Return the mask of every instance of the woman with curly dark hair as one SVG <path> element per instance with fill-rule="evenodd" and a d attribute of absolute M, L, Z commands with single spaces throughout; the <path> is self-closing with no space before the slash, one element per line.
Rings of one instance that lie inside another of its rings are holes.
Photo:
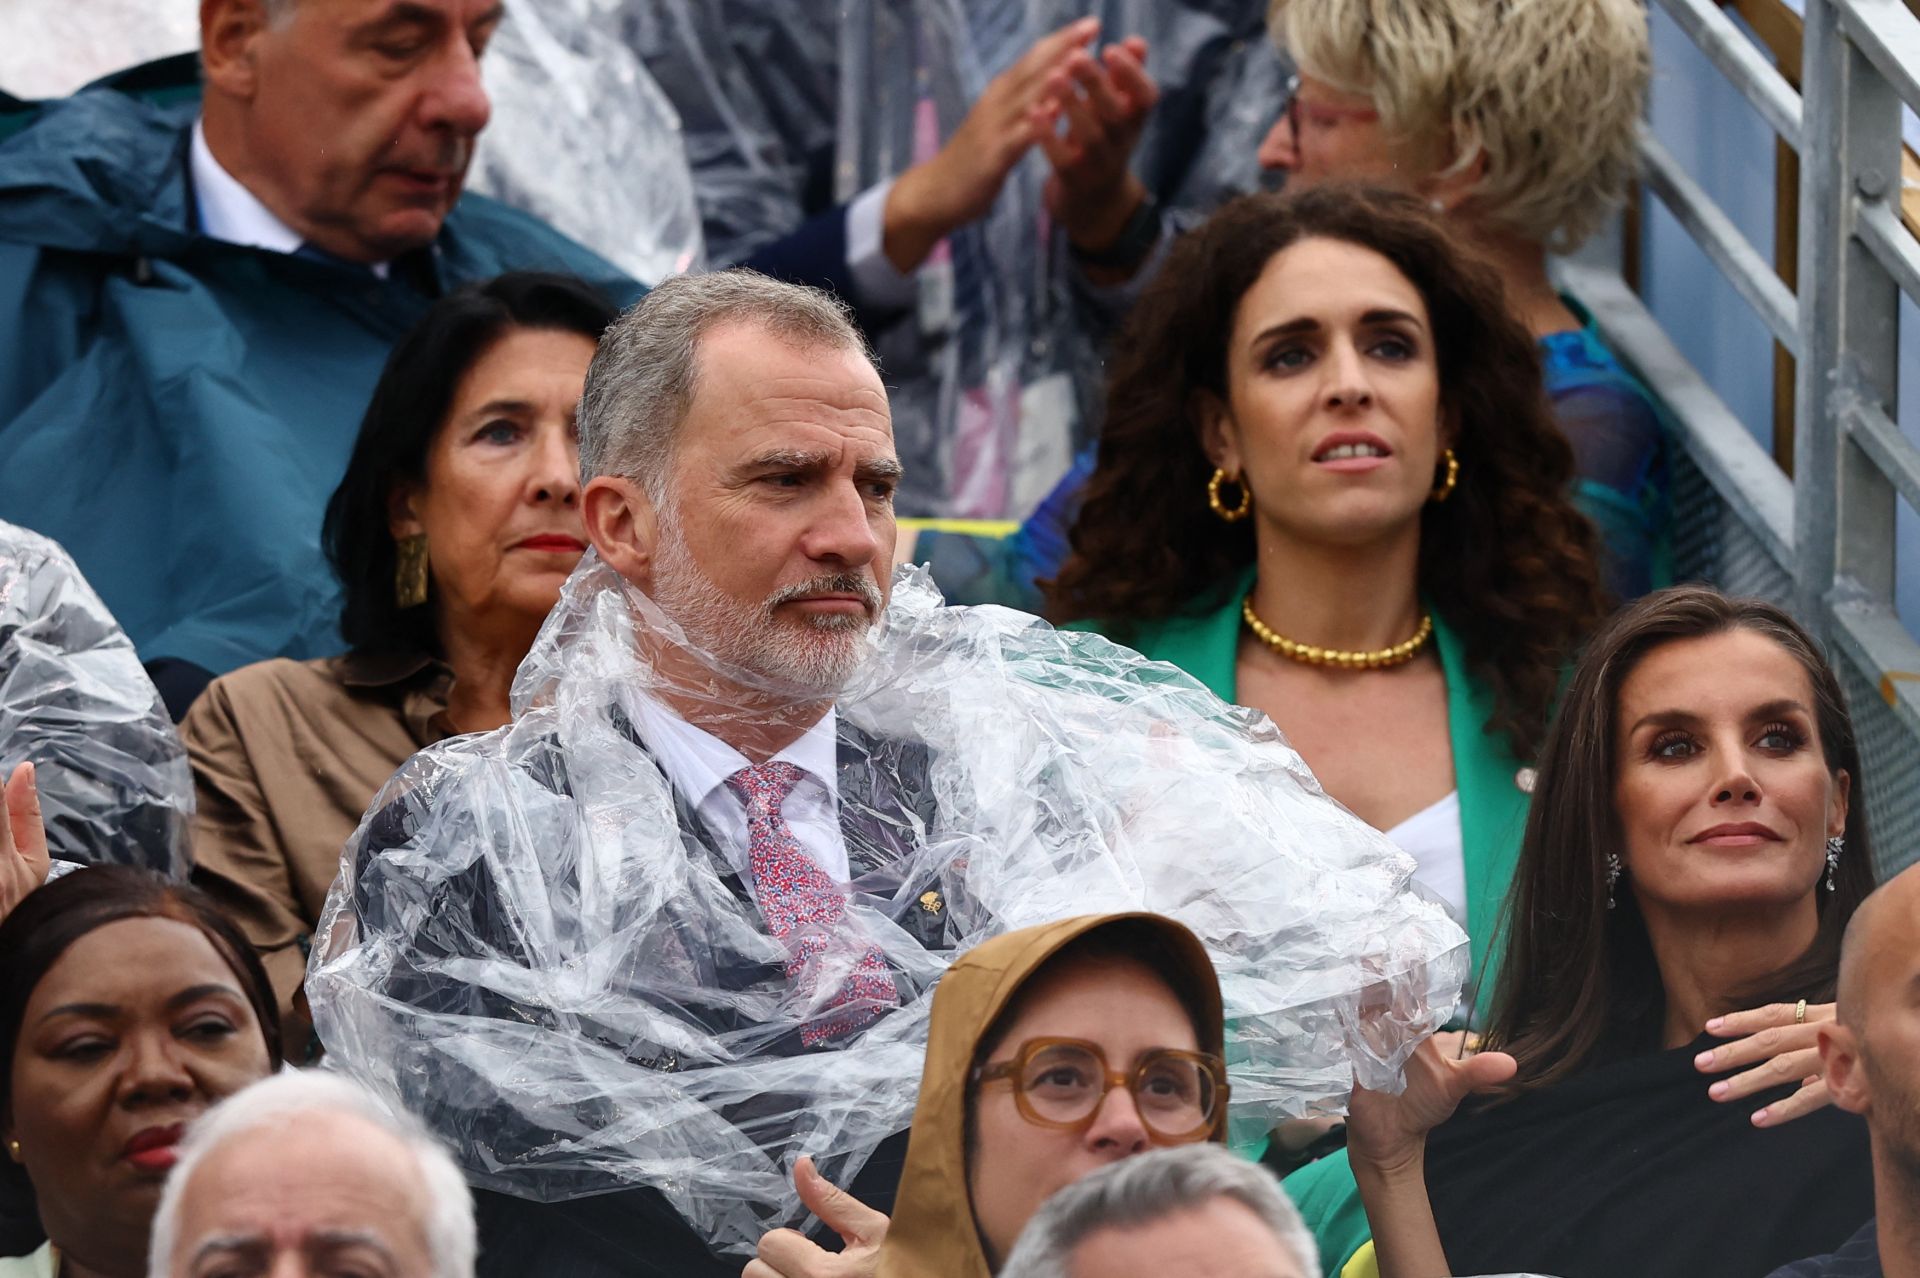
<path fill-rule="evenodd" d="M 1551 419 L 1533 341 L 1507 308 L 1495 274 L 1467 252 L 1416 197 L 1335 185 L 1301 194 L 1240 198 L 1178 243 L 1119 338 L 1097 466 L 1071 534 L 1072 553 L 1050 588 L 1053 613 L 1180 666 L 1225 699 L 1268 712 L 1331 793 L 1417 858 L 1420 879 L 1452 906 L 1472 935 L 1475 973 L 1482 971 L 1524 825 L 1534 759 L 1563 670 L 1606 612 L 1592 526 L 1569 504 L 1572 452 Z"/>

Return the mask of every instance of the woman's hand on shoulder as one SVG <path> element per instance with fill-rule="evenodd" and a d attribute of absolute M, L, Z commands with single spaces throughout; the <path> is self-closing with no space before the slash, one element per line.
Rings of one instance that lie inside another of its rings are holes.
<path fill-rule="evenodd" d="M 43 817 L 35 783 L 34 764 L 23 762 L 14 768 L 4 784 L 5 821 L 0 823 L 0 919 L 10 914 L 25 896 L 46 881 L 51 866 Z"/>
<path fill-rule="evenodd" d="M 1398 1095 L 1354 1087 L 1348 1119 L 1348 1154 L 1356 1168 L 1388 1174 L 1421 1164 L 1428 1133 L 1451 1117 L 1466 1096 L 1501 1084 L 1512 1077 L 1517 1064 L 1511 1056 L 1498 1052 L 1476 1052 L 1465 1055 L 1444 1050 L 1438 1038 L 1430 1038 L 1420 1044 L 1404 1070 L 1405 1089 Z"/>
<path fill-rule="evenodd" d="M 1696 1055 L 1695 1065 L 1703 1074 L 1742 1070 L 1709 1086 L 1708 1095 L 1716 1102 L 1731 1103 L 1768 1089 L 1796 1082 L 1801 1085 L 1792 1095 L 1754 1111 L 1750 1119 L 1756 1127 L 1773 1127 L 1811 1113 L 1831 1103 L 1817 1047 L 1818 1024 L 1835 1018 L 1835 1005 L 1806 1003 L 1801 1017 L 1799 1003 L 1779 1003 L 1717 1017 L 1707 1023 L 1707 1032 L 1730 1041 Z"/>
<path fill-rule="evenodd" d="M 796 1162 L 793 1182 L 804 1205 L 843 1238 L 843 1251 L 828 1252 L 797 1231 L 788 1229 L 771 1230 L 761 1238 L 756 1257 L 743 1269 L 743 1278 L 870 1278 L 878 1272 L 879 1253 L 890 1223 L 889 1217 L 865 1205 L 821 1175 L 810 1158 L 803 1157 Z"/>

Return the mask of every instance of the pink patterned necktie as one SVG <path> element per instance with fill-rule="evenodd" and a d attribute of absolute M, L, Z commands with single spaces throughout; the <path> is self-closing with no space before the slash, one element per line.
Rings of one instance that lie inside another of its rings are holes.
<path fill-rule="evenodd" d="M 781 814 L 781 806 L 804 774 L 796 765 L 778 760 L 743 768 L 725 782 L 743 800 L 748 818 L 749 862 L 757 903 L 771 933 L 788 947 L 787 974 L 807 997 L 813 993 L 812 961 L 828 948 L 830 935 L 845 916 L 846 895 L 803 850 Z M 857 962 L 849 978 L 827 1005 L 836 1011 L 801 1026 L 802 1044 L 811 1047 L 871 1023 L 882 1008 L 896 1005 L 899 994 L 881 950 L 871 945 Z"/>

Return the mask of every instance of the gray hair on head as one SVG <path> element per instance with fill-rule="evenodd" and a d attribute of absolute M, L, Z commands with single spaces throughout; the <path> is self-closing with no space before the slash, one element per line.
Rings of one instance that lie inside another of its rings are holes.
<path fill-rule="evenodd" d="M 638 481 L 656 505 L 663 502 L 676 434 L 692 402 L 698 375 L 698 344 L 704 334 L 723 323 L 748 322 L 797 347 L 856 350 L 871 364 L 874 358 L 845 304 L 828 293 L 739 268 L 671 278 L 653 289 L 609 327 L 590 366 L 578 414 L 579 458 L 583 483 L 599 475 L 620 475 Z"/>
<path fill-rule="evenodd" d="M 303 1117 L 339 1115 L 360 1119 L 390 1134 L 412 1153 L 429 1202 L 428 1217 L 423 1223 L 434 1278 L 473 1278 L 477 1249 L 475 1218 L 471 1196 L 460 1170 L 442 1144 L 412 1114 L 391 1110 L 363 1087 L 343 1077 L 321 1071 L 288 1069 L 251 1085 L 221 1101 L 192 1124 L 180 1148 L 180 1157 L 167 1179 L 153 1220 L 147 1278 L 169 1278 L 172 1255 L 178 1244 L 181 1202 L 197 1168 L 210 1153 L 237 1137 Z"/>
<path fill-rule="evenodd" d="M 1102 1229 L 1137 1227 L 1226 1197 L 1248 1208 L 1265 1223 L 1306 1276 L 1320 1273 L 1317 1248 L 1301 1217 L 1268 1171 L 1213 1144 L 1197 1144 L 1152 1151 L 1111 1164 L 1065 1187 L 1048 1199 L 1029 1221 L 999 1273 L 999 1278 L 1068 1278 L 1075 1249 Z"/>

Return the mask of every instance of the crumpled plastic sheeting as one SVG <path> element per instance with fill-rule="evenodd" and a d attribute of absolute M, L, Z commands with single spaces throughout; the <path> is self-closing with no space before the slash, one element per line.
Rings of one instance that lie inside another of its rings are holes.
<path fill-rule="evenodd" d="M 0 521 L 0 777 L 24 760 L 33 762 L 52 857 L 74 862 L 144 865 L 180 880 L 190 868 L 188 844 L 193 805 L 191 773 L 184 748 L 132 645 L 64 550 L 48 538 Z"/>
<path fill-rule="evenodd" d="M 0 89 L 26 100 L 66 96 L 100 76 L 158 58 L 187 51 L 197 46 L 197 0 L 89 0 L 84 4 L 48 4 L 41 0 L 0 0 L 0 27 L 9 37 L 0 47 Z"/>
<path fill-rule="evenodd" d="M 649 697 L 674 696 L 745 724 L 766 711 L 718 705 L 711 658 L 672 686 L 636 649 L 685 651 L 678 627 L 589 552 L 519 671 L 510 726 L 434 745 L 411 760 L 377 797 L 352 841 L 318 927 L 306 987 L 329 1062 L 425 1118 L 456 1148 L 476 1184 L 544 1202 L 651 1184 L 717 1247 L 750 1252 L 763 1230 L 802 1219 L 789 1171 L 803 1152 L 844 1185 L 884 1138 L 910 1125 L 935 981 L 958 951 L 1005 930 L 1088 912 L 1148 908 L 1182 919 L 1206 941 L 1220 972 L 1228 1016 L 1234 1138 L 1255 1138 L 1281 1117 L 1337 1111 L 1355 1079 L 1390 1090 L 1411 1047 L 1450 1015 L 1465 975 L 1466 939 L 1441 906 L 1409 889 L 1413 861 L 1327 796 L 1268 718 L 1221 702 L 1187 675 L 1090 634 L 1063 632 L 1011 609 L 946 607 L 923 572 L 904 570 L 857 675 L 840 698 L 840 814 L 857 884 L 843 923 L 832 930 L 813 997 L 795 990 L 753 905 L 727 887 L 721 857 L 680 829 L 675 792 L 629 727 L 646 721 Z M 870 943 L 885 951 L 902 1002 L 863 1030 L 808 1051 L 795 1030 L 818 1014 Z"/>
<path fill-rule="evenodd" d="M 1022 437 L 1035 430 L 1058 436 L 1056 478 L 1069 452 L 1070 421 L 1024 422 L 1023 393 L 1052 369 L 1048 348 L 1031 349 L 1031 337 L 1048 329 L 1050 291 L 1046 285 L 1048 231 L 1041 200 L 1046 168 L 1039 154 L 1031 154 L 1011 172 L 986 216 L 950 235 L 915 273 L 919 303 L 914 313 L 873 336 L 889 386 L 896 448 L 906 466 L 900 509 L 923 515 L 992 518 L 1025 513 L 1013 508 L 1016 472 L 1036 441 Z M 927 158 L 958 128 L 988 83 L 960 0 L 851 0 L 843 7 L 837 193 L 842 200 Z"/>
<path fill-rule="evenodd" d="M 1267 34 L 1267 0 L 972 0 L 976 4 L 1024 7 L 1030 16 L 1026 39 L 1088 13 L 1100 17 L 1103 40 L 1138 34 L 1149 42 L 1147 67 L 1162 94 L 1136 148 L 1132 169 L 1160 202 L 1166 222 L 1190 226 L 1234 196 L 1279 186 L 1280 174 L 1262 172 L 1257 158 L 1260 145 L 1279 115 L 1292 65 Z M 1073 438 L 1077 447 L 1096 437 L 1104 411 L 1107 350 L 1118 318 L 1107 302 L 1089 306 L 1083 281 L 1065 248 L 1063 235 L 1057 235 L 1048 279 L 1048 311 L 1060 316 L 1049 356 L 1053 367 L 1067 370 L 1073 386 Z"/>
<path fill-rule="evenodd" d="M 806 217 L 811 173 L 834 149 L 838 74 L 838 0 L 610 0 L 620 8 L 620 38 L 641 59 L 678 113 L 711 262 L 732 264 L 796 228 Z"/>
<path fill-rule="evenodd" d="M 675 110 L 635 54 L 621 42 L 622 0 L 507 0 L 507 14 L 482 60 L 483 75 L 494 106 L 490 124 L 479 140 L 469 179 L 469 187 L 537 216 L 649 285 L 705 263 L 700 214 Z"/>
<path fill-rule="evenodd" d="M 931 156 L 959 125 L 986 85 L 968 12 L 956 0 L 619 0 L 625 15 L 623 34 L 679 112 L 712 262 L 737 262 L 820 214 Z M 1045 164 L 1035 156 L 1018 168 L 987 216 L 939 245 L 914 280 L 915 303 L 872 333 L 892 394 L 895 438 L 908 472 L 897 501 L 903 513 L 995 518 L 1028 510 L 1064 470 L 1071 451 L 1071 395 L 1060 395 L 1061 412 L 1040 414 L 1042 440 L 1022 430 L 1026 392 L 1053 369 L 1045 227 L 1040 201 Z"/>
<path fill-rule="evenodd" d="M 1279 111 L 1287 68 L 1265 33 L 1265 0 L 850 0 L 843 8 L 837 194 L 843 200 L 927 157 L 926 130 L 932 125 L 935 143 L 950 137 L 993 75 L 1009 66 L 1043 35 L 1089 12 L 1102 18 L 1102 41 L 1139 33 L 1149 41 L 1149 68 L 1163 92 L 1135 155 L 1134 169 L 1168 208 L 1203 213 L 1261 183 L 1256 151 Z M 1072 262 L 1043 207 L 1048 165 L 1036 151 L 1015 168 L 986 217 L 955 234 L 918 273 L 920 311 L 878 335 L 877 348 L 893 392 L 896 445 L 909 467 L 900 509 L 918 515 L 1021 518 L 1065 471 L 1069 456 L 1091 438 L 1103 395 L 1104 334 L 1077 312 Z"/>
<path fill-rule="evenodd" d="M 1102 42 L 1139 34 L 1149 42 L 1147 67 L 1162 95 L 1148 120 L 1134 158 L 1133 169 L 1166 206 L 1206 213 L 1232 197 L 1258 189 L 1267 181 L 1257 163 L 1258 146 L 1277 119 L 1290 66 L 1267 33 L 1267 0 L 968 0 L 983 61 L 992 71 L 1010 63 L 1038 35 L 1085 15 L 1100 17 Z M 994 13 L 1013 10 L 1026 18 L 1021 27 Z"/>

